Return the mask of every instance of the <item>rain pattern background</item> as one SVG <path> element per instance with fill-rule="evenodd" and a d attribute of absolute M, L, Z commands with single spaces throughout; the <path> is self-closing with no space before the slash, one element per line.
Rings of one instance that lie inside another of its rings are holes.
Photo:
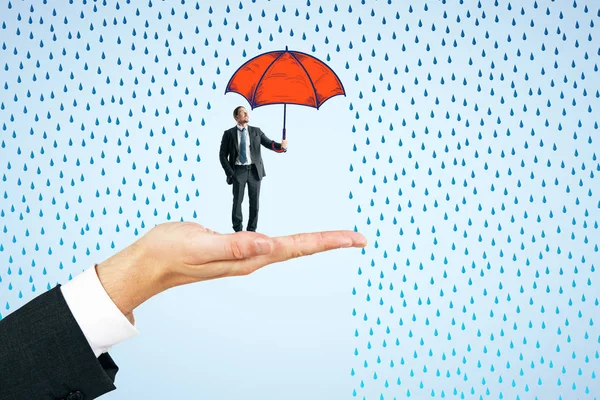
<path fill-rule="evenodd" d="M 268 268 L 248 277 L 202 283 L 166 292 L 135 311 L 141 336 L 114 347 L 111 353 L 121 367 L 111 399 L 186 396 L 213 398 L 335 398 L 596 399 L 600 394 L 600 345 L 598 285 L 598 116 L 599 5 L 592 1 L 365 1 L 117 2 L 83 1 L 65 3 L 12 1 L 2 3 L 0 96 L 0 316 L 4 317 L 34 297 L 115 253 L 161 221 L 196 221 L 221 232 L 230 232 L 231 194 L 217 156 L 222 131 L 232 126 L 231 109 L 246 100 L 223 91 L 230 76 L 242 63 L 263 52 L 288 48 L 310 54 L 327 63 L 341 78 L 347 97 L 334 97 L 318 110 L 288 106 L 289 151 L 284 155 L 263 151 L 267 174 L 262 186 L 259 230 L 271 236 L 325 229 L 356 229 L 370 239 L 365 250 L 338 251 Z M 282 106 L 267 106 L 252 111 L 250 124 L 260 126 L 273 140 L 281 140 Z"/>

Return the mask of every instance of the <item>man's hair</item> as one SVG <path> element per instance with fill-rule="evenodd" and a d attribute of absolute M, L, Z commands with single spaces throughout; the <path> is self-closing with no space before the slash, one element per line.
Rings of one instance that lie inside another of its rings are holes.
<path fill-rule="evenodd" d="M 243 106 L 238 106 L 234 109 L 233 114 L 234 119 L 236 118 L 238 113 L 239 109 L 244 108 Z"/>

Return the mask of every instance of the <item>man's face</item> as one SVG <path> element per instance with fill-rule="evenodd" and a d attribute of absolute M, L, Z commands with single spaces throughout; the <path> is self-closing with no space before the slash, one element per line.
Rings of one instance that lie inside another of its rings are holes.
<path fill-rule="evenodd" d="M 244 107 L 241 107 L 238 111 L 235 119 L 238 124 L 244 124 L 249 122 L 249 115 L 247 111 Z"/>

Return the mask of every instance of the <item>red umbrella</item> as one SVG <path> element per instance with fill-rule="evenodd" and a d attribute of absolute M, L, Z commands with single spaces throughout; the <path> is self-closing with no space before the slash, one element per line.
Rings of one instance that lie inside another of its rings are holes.
<path fill-rule="evenodd" d="M 273 104 L 284 104 L 283 140 L 286 138 L 285 122 L 286 118 L 286 104 L 304 105 L 318 109 L 326 100 L 337 95 L 345 95 L 345 91 L 341 82 L 333 70 L 320 60 L 310 55 L 295 51 L 289 51 L 286 45 L 286 50 L 268 52 L 253 58 L 242 65 L 232 76 L 224 93 L 235 92 L 246 98 L 252 108 Z"/>

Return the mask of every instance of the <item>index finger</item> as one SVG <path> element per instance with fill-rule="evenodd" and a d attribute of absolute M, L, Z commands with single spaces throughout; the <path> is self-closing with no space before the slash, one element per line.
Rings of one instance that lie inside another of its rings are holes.
<path fill-rule="evenodd" d="M 273 238 L 275 246 L 274 250 L 267 256 L 274 262 L 282 261 L 314 254 L 339 248 L 354 247 L 364 247 L 368 244 L 366 238 L 361 234 L 356 232 L 345 230 L 338 230 L 336 231 L 328 231 L 308 233 L 303 233 Z"/>

